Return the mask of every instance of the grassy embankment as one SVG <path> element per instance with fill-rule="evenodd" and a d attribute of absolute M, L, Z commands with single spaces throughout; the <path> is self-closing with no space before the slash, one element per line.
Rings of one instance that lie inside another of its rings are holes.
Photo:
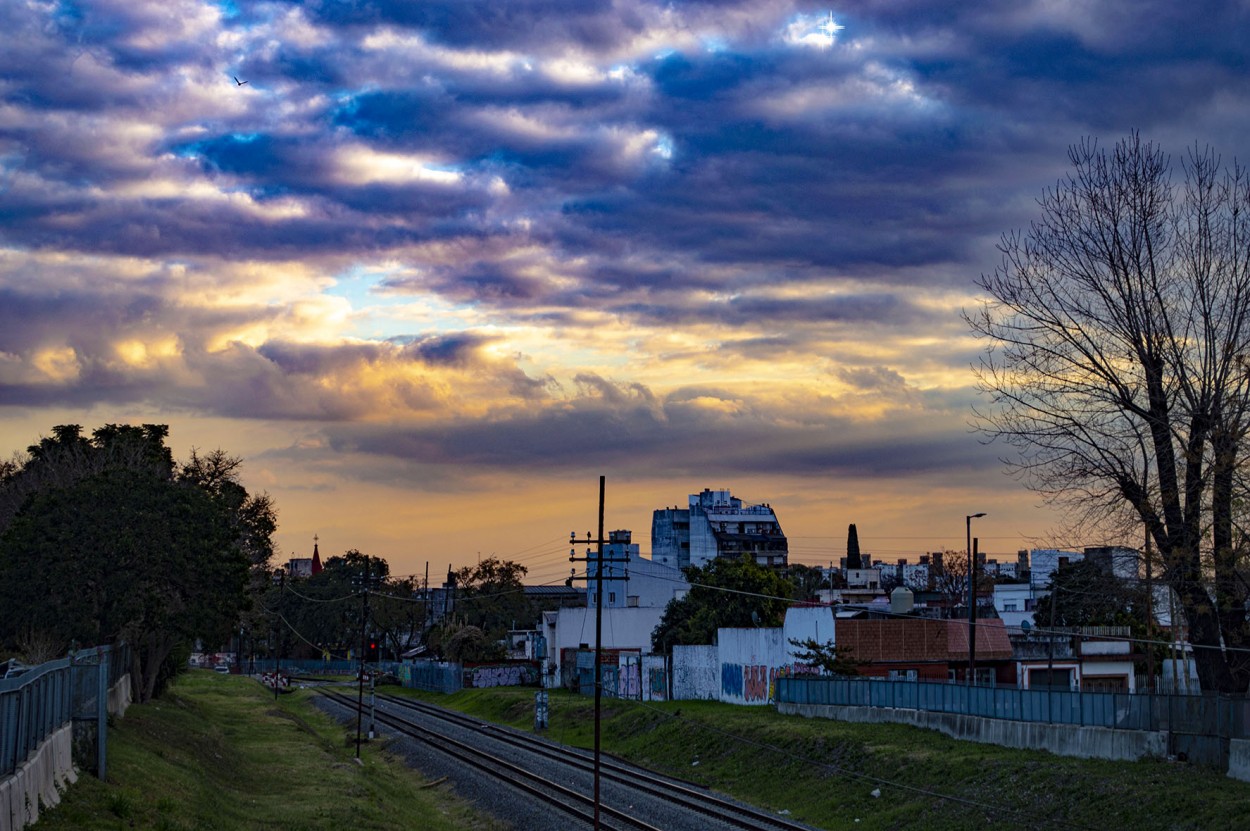
<path fill-rule="evenodd" d="M 779 716 L 769 708 L 746 708 L 707 702 L 674 702 L 656 705 L 605 700 L 604 750 L 829 829 L 960 829 L 971 828 L 1245 829 L 1250 811 L 1250 786 L 1200 768 L 1168 762 L 1116 763 L 1074 759 L 952 740 L 936 733 L 897 725 L 861 725 Z M 491 827 L 488 822 L 384 753 L 379 743 L 364 746 L 363 768 L 354 763 L 353 734 L 309 704 L 310 692 L 293 693 L 277 700 L 249 680 L 197 672 L 184 676 L 164 700 L 132 709 L 111 729 L 109 782 L 83 775 L 59 808 L 40 817 L 39 829 L 361 829 L 420 828 L 425 831 Z M 423 697 L 501 723 L 532 729 L 533 690 L 502 689 Z M 552 694 L 550 739 L 590 747 L 593 735 L 592 701 L 557 691 Z"/>
<path fill-rule="evenodd" d="M 711 702 L 671 702 L 660 704 L 604 701 L 603 750 L 775 810 L 788 810 L 794 818 L 827 829 L 965 829 L 969 828 L 1122 829 L 1238 829 L 1250 827 L 1250 786 L 1209 770 L 1167 761 L 1117 762 L 1073 759 L 1038 751 L 1021 751 L 950 739 L 938 733 L 900 725 L 867 725 L 781 716 L 767 707 L 739 707 Z M 529 730 L 533 728 L 533 690 L 500 689 L 421 697 L 490 720 Z M 590 748 L 593 741 L 593 701 L 556 691 L 551 696 L 549 738 Z"/>
<path fill-rule="evenodd" d="M 42 815 L 34 830 L 53 831 L 60 829 L 216 829 L 223 831 L 238 829 L 380 829 L 419 828 L 423 831 L 454 831 L 497 827 L 446 793 L 446 786 L 433 786 L 375 744 L 362 747 L 362 766 L 355 762 L 354 734 L 312 706 L 306 690 L 275 698 L 252 680 L 193 671 L 181 677 L 168 695 L 156 702 L 132 708 L 110 728 L 108 782 L 84 774 L 68 789 L 60 806 Z"/>

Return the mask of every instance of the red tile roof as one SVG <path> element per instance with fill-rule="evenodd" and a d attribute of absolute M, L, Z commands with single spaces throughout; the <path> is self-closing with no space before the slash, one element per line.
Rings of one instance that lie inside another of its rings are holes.
<path fill-rule="evenodd" d="M 968 659 L 968 621 L 909 618 L 892 620 L 837 620 L 834 639 L 838 646 L 849 647 L 852 658 L 870 663 L 891 662 L 955 661 Z M 978 659 L 989 660 L 1010 659 L 1014 653 L 1001 619 L 977 620 L 976 655 Z"/>

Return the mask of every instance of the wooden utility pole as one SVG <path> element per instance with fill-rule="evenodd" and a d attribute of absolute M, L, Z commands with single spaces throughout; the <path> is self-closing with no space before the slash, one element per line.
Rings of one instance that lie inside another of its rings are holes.
<path fill-rule="evenodd" d="M 596 564 L 595 574 L 581 579 L 596 581 L 596 617 L 594 673 L 594 763 L 593 784 L 594 819 L 593 826 L 596 831 L 600 828 L 601 735 L 603 581 L 608 580 L 629 580 L 627 571 L 623 576 L 604 575 L 604 546 L 605 476 L 601 475 L 599 479 L 598 530 L 597 538 L 591 539 L 589 531 L 583 543 L 588 546 L 596 545 L 596 554 L 593 560 Z M 570 549 L 570 562 L 590 562 L 589 550 L 585 558 L 575 558 L 574 550 Z M 571 531 L 570 544 L 575 545 L 579 542 Z"/>

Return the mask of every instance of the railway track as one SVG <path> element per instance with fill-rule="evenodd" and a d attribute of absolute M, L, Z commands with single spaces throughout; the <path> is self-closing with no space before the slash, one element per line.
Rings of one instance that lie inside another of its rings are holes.
<path fill-rule="evenodd" d="M 519 789 L 550 806 L 589 824 L 593 823 L 593 801 L 588 788 L 571 788 L 563 782 L 589 782 L 593 772 L 593 759 L 588 751 L 572 748 L 411 699 L 379 695 L 376 720 L 478 771 Z M 775 829 L 779 831 L 811 831 L 810 827 L 719 796 L 699 786 L 675 780 L 601 756 L 600 778 L 612 786 L 601 788 L 600 827 L 606 829 L 709 829 Z M 321 691 L 337 703 L 355 712 L 356 700 L 337 693 Z"/>

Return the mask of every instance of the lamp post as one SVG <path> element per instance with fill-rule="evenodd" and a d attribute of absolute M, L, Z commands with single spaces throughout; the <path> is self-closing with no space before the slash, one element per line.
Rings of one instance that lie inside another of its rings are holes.
<path fill-rule="evenodd" d="M 966 530 L 968 565 L 967 574 L 969 585 L 969 603 L 968 616 L 969 626 L 968 637 L 969 659 L 967 685 L 973 686 L 975 674 L 975 632 L 976 610 L 976 564 L 973 552 L 971 532 L 971 519 L 987 516 L 985 512 L 981 512 L 966 516 Z"/>

